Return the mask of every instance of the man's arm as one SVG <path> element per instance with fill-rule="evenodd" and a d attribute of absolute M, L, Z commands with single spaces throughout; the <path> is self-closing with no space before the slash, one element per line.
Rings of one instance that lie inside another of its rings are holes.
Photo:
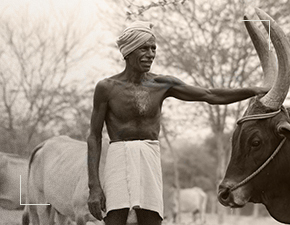
<path fill-rule="evenodd" d="M 174 97 L 181 100 L 186 101 L 204 101 L 210 104 L 228 104 L 246 99 L 252 97 L 256 95 L 262 95 L 266 94 L 269 90 L 268 88 L 255 87 L 249 88 L 242 88 L 232 89 L 218 88 L 208 89 L 189 85 L 178 79 L 174 77 L 168 76 L 163 76 L 165 77 L 155 79 L 157 82 L 166 83 L 168 84 L 168 89 L 165 97 Z"/>
<path fill-rule="evenodd" d="M 102 149 L 102 131 L 106 113 L 107 109 L 107 102 L 106 89 L 103 81 L 101 81 L 97 84 L 94 95 L 93 110 L 91 118 L 90 130 L 90 134 L 87 140 L 88 148 L 88 182 L 90 193 L 88 201 L 89 209 L 92 215 L 99 220 L 103 219 L 102 215 L 101 210 L 105 211 L 105 197 L 102 190 L 99 177 L 99 166 Z"/>

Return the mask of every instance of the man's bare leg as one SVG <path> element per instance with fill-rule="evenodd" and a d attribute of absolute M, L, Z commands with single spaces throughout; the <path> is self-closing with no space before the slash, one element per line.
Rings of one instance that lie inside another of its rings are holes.
<path fill-rule="evenodd" d="M 136 211 L 138 221 L 138 225 L 161 225 L 162 221 L 162 220 L 158 213 L 153 211 L 142 209 L 135 209 Z"/>
<path fill-rule="evenodd" d="M 113 210 L 109 212 L 108 213 L 104 220 L 106 225 L 126 225 L 128 215 L 129 211 L 129 208 L 123 208 L 125 209 L 121 209 Z"/>

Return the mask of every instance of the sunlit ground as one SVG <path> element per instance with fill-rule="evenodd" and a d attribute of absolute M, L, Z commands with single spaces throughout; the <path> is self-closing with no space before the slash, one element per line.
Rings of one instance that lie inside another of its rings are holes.
<path fill-rule="evenodd" d="M 229 215 L 227 216 L 226 216 L 223 224 L 221 225 L 277 225 L 282 224 L 269 217 L 265 217 L 255 218 L 248 216 L 233 216 Z M 188 215 L 183 215 L 181 218 L 181 222 L 175 225 L 200 225 L 202 224 L 198 221 L 194 223 L 192 221 L 190 216 Z M 217 215 L 213 214 L 207 214 L 206 217 L 206 223 L 203 225 L 218 225 L 218 220 Z M 164 221 L 163 225 L 173 225 L 173 223 L 172 222 L 168 222 Z"/>
<path fill-rule="evenodd" d="M 269 217 L 253 218 L 254 217 L 244 216 L 227 216 L 223 225 L 277 225 L 282 224 Z M 14 211 L 4 210 L 0 208 L 0 225 L 21 225 L 21 221 L 22 211 Z M 191 221 L 191 217 L 188 215 L 182 215 L 181 222 L 175 225 L 199 225 L 199 223 L 194 223 Z M 207 214 L 207 216 L 206 225 L 218 225 L 217 219 L 217 215 Z M 173 223 L 169 221 L 164 221 L 163 225 L 173 225 Z M 92 223 L 89 224 L 92 225 Z"/>

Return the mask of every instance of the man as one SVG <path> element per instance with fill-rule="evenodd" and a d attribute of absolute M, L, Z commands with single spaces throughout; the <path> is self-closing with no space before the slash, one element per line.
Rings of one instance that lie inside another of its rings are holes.
<path fill-rule="evenodd" d="M 158 138 L 160 127 L 160 121 L 162 102 L 168 97 L 173 97 L 185 101 L 204 101 L 211 104 L 227 104 L 245 99 L 260 94 L 265 94 L 267 90 L 260 88 L 228 89 L 208 89 L 191 86 L 172 76 L 157 75 L 149 72 L 152 63 L 156 54 L 156 38 L 152 31 L 152 25 L 147 22 L 137 21 L 125 30 L 116 42 L 126 62 L 125 70 L 118 74 L 100 81 L 95 88 L 93 110 L 91 120 L 91 130 L 88 139 L 88 167 L 90 195 L 88 201 L 90 212 L 99 220 L 103 219 L 102 211 L 107 212 L 104 220 L 107 225 L 125 225 L 129 210 L 135 209 L 139 225 L 153 225 L 161 224 L 163 216 L 162 179 Z M 102 131 L 104 122 L 106 123 L 108 135 L 111 141 L 107 154 L 104 171 L 104 182 L 100 184 L 99 173 L 99 165 L 101 153 Z"/>

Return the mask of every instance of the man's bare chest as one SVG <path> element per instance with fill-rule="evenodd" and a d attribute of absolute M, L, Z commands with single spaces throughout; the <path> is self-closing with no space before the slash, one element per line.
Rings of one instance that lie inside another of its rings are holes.
<path fill-rule="evenodd" d="M 135 89 L 137 90 L 133 90 L 131 94 L 132 94 L 132 105 L 136 110 L 141 115 L 145 114 L 152 106 L 152 98 L 148 90 L 144 89 Z"/>
<path fill-rule="evenodd" d="M 130 86 L 128 87 L 120 88 L 119 90 L 115 92 L 114 97 L 113 97 L 111 102 L 114 106 L 114 108 L 118 107 L 119 109 L 119 113 L 124 113 L 136 116 L 149 116 L 153 114 L 156 114 L 160 106 L 161 95 L 160 95 L 159 91 L 154 88 L 146 87 L 134 86 Z"/>

